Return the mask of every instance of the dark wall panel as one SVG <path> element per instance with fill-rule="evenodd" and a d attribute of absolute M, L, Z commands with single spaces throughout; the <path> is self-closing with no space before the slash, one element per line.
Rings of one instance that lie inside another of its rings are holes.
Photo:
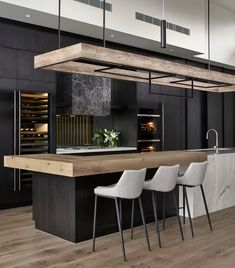
<path fill-rule="evenodd" d="M 113 80 L 112 85 L 112 103 L 111 107 L 113 108 L 112 111 L 114 126 L 112 127 L 120 132 L 120 143 L 124 146 L 128 146 L 137 147 L 137 119 L 136 102 L 137 98 L 136 93 L 136 83 L 127 81 Z"/>
<path fill-rule="evenodd" d="M 165 150 L 175 150 L 186 149 L 186 114 L 186 104 L 185 97 L 179 97 L 185 93 L 180 90 L 170 88 L 157 86 L 156 85 L 152 86 L 152 92 L 153 94 L 149 94 L 149 88 L 147 84 L 137 83 L 137 99 L 138 107 L 143 108 L 157 108 L 160 102 L 164 104 L 165 116 L 164 114 L 165 122 Z M 161 94 L 167 94 L 170 96 L 159 95 Z M 177 97 L 172 95 L 178 95 Z"/>
<path fill-rule="evenodd" d="M 205 128 L 207 128 L 207 112 L 206 93 L 199 91 L 194 91 L 193 96 L 193 98 L 189 98 L 187 101 L 187 148 L 189 149 L 202 148 L 206 147 L 206 137 Z"/>
<path fill-rule="evenodd" d="M 9 78 L 13 78 L 13 80 L 16 76 L 17 71 L 16 64 L 16 57 L 17 51 L 14 49 L 2 47 L 0 47 L 0 57 L 1 61 L 0 68 L 0 77 Z"/>
<path fill-rule="evenodd" d="M 207 125 L 207 129 L 209 129 L 213 128 L 217 130 L 219 135 L 219 147 L 223 147 L 223 98 L 223 94 L 213 93 L 208 93 L 207 96 L 207 120 L 208 124 Z M 215 138 L 213 133 L 210 133 L 210 134 L 208 142 L 208 147 L 213 147 L 215 144 Z"/>
<path fill-rule="evenodd" d="M 227 147 L 233 147 L 235 144 L 235 97 L 234 93 L 227 93 L 225 94 L 224 95 L 224 100 L 223 98 L 224 104 L 224 146 Z"/>
<path fill-rule="evenodd" d="M 34 70 L 34 56 L 38 53 L 34 52 L 21 50 L 17 50 L 17 78 L 23 80 L 46 81 L 44 82 L 54 82 L 55 84 L 56 78 L 56 73 L 51 71 L 43 70 Z"/>

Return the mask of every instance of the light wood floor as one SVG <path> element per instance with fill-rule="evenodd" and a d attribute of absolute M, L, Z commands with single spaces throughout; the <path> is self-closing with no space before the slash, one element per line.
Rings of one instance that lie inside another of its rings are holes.
<path fill-rule="evenodd" d="M 194 220 L 195 234 L 195 238 L 191 239 L 188 223 L 184 226 L 185 241 L 180 240 L 177 223 L 175 218 L 168 219 L 166 225 L 166 230 L 161 232 L 163 248 L 158 249 L 154 224 L 149 224 L 148 228 L 152 250 L 151 254 L 147 250 L 142 227 L 135 228 L 134 239 L 130 241 L 130 233 L 128 229 L 124 234 L 128 262 L 124 264 L 121 254 L 118 233 L 97 239 L 97 252 L 91 254 L 91 241 L 86 241 L 78 244 L 74 244 L 35 229 L 32 219 L 31 207 L 20 208 L 0 211 L 0 268 L 14 268 L 18 267 L 31 268 L 65 268 L 82 267 L 80 268 L 93 267 L 131 267 L 129 268 L 141 267 L 145 268 L 152 267 L 178 267 L 182 268 L 186 267 L 225 268 L 231 268 L 235 267 L 235 207 L 218 212 L 211 215 L 214 231 L 210 233 L 205 216 Z"/>

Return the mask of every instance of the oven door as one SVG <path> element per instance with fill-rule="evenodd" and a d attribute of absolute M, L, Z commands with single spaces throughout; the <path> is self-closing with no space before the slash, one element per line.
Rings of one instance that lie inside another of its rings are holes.
<path fill-rule="evenodd" d="M 161 120 L 161 116 L 158 114 L 138 114 L 138 151 L 140 152 L 159 151 L 162 149 L 161 146 L 161 135 L 162 131 Z"/>
<path fill-rule="evenodd" d="M 153 152 L 160 151 L 162 150 L 161 141 L 159 140 L 138 140 L 138 152 Z"/>
<path fill-rule="evenodd" d="M 161 119 L 160 115 L 139 115 L 138 118 L 138 140 L 150 140 L 161 139 Z"/>

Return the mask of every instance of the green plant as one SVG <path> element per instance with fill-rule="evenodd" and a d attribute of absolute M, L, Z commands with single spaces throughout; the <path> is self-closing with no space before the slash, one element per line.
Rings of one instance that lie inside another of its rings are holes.
<path fill-rule="evenodd" d="M 93 141 L 95 141 L 98 146 L 105 147 L 116 147 L 119 139 L 120 132 L 112 130 L 104 129 L 99 129 L 101 130 L 96 130 L 95 135 L 94 133 Z"/>

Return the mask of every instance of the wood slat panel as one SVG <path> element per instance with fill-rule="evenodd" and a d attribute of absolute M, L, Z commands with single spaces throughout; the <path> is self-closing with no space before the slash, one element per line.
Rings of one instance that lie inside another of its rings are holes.
<path fill-rule="evenodd" d="M 57 124 L 57 146 L 76 146 L 92 144 L 93 128 L 93 118 L 90 116 L 75 116 L 63 115 L 61 116 L 57 116 L 56 122 Z"/>

